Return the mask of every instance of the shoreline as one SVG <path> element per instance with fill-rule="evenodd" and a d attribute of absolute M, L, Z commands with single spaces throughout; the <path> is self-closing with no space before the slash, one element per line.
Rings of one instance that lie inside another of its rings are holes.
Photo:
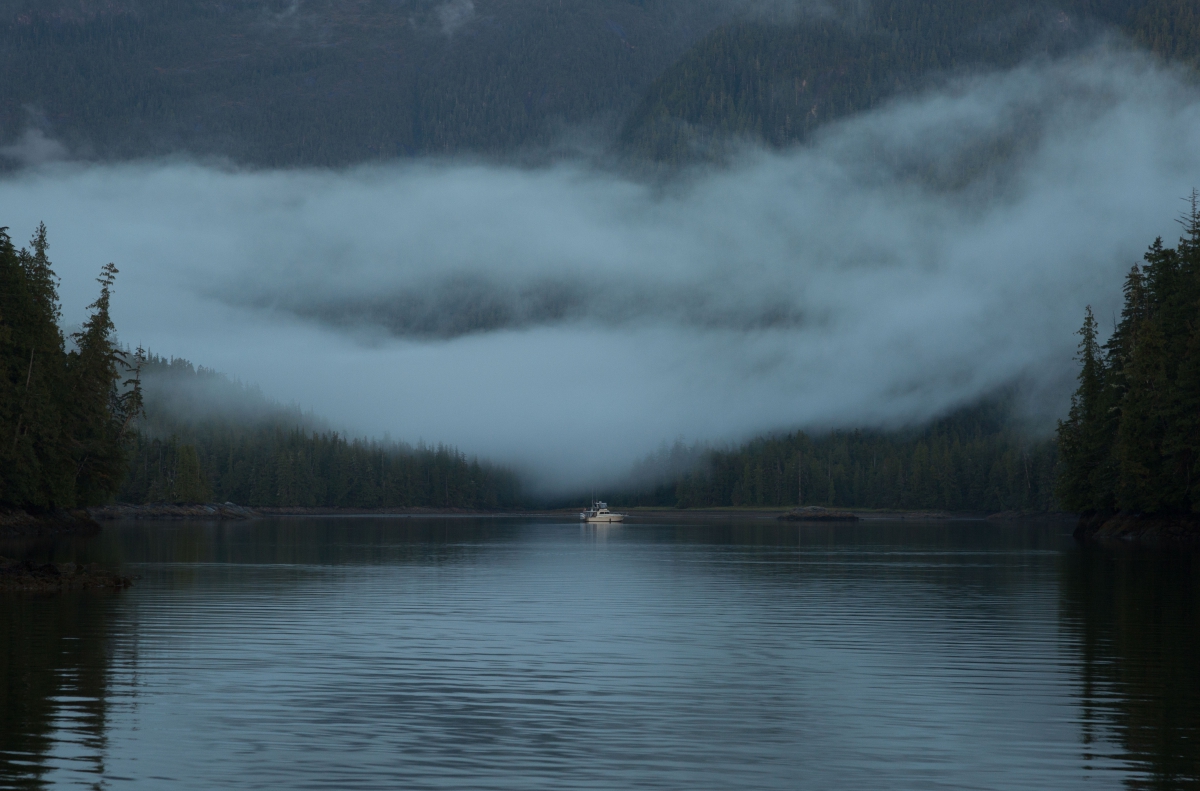
<path fill-rule="evenodd" d="M 72 563 L 47 563 L 41 564 L 30 561 L 20 561 L 0 556 L 0 592 L 45 593 L 56 593 L 81 590 L 120 590 L 131 587 L 134 578 L 104 569 L 94 563 L 83 565 Z"/>
<path fill-rule="evenodd" d="M 1200 515 L 1191 514 L 1150 515 L 1117 513 L 1113 514 L 1081 514 L 1072 536 L 1083 542 L 1158 544 L 1200 547 Z"/>
<path fill-rule="evenodd" d="M 121 504 L 38 513 L 32 513 L 17 509 L 0 509 L 0 537 L 75 535 L 91 535 L 99 532 L 104 522 L 131 520 L 197 520 L 230 522 L 285 517 L 520 518 L 556 518 L 574 521 L 580 512 L 575 508 L 489 510 L 419 507 L 399 508 L 275 507 L 249 507 L 227 502 L 200 504 Z M 631 520 L 694 519 L 708 520 L 755 519 L 809 523 L 872 521 L 984 521 L 994 522 L 1078 520 L 1077 514 L 1010 511 L 990 514 L 981 512 L 949 512 L 923 509 L 897 510 L 807 507 L 811 515 L 797 514 L 796 507 L 741 507 L 681 508 L 643 506 L 621 509 Z"/>
<path fill-rule="evenodd" d="M 92 535 L 101 531 L 101 524 L 85 509 L 64 509 L 39 514 L 17 509 L 0 509 L 0 538 L 22 536 Z"/>

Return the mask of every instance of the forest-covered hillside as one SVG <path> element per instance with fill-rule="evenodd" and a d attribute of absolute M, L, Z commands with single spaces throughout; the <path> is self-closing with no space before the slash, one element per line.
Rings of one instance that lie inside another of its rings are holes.
<path fill-rule="evenodd" d="M 1060 423 L 1058 435 L 1064 466 L 1058 489 L 1060 499 L 1069 509 L 1102 515 L 1117 512 L 1151 514 L 1194 514 L 1200 511 L 1200 254 L 1200 207 L 1193 193 L 1190 213 L 1183 219 L 1185 232 L 1176 247 L 1166 247 L 1160 237 L 1150 246 L 1141 265 L 1133 265 L 1124 282 L 1124 308 L 1112 335 L 1102 344 L 1096 320 L 1089 307 L 1081 330 L 1079 383 L 1068 418 Z"/>
<path fill-rule="evenodd" d="M 947 77 L 986 69 L 1010 67 L 1029 57 L 1058 55 L 1087 46 L 1106 34 L 1153 51 L 1165 59 L 1194 66 L 1200 61 L 1200 13 L 1192 0 L 1062 0 L 1033 3 L 1021 0 L 927 3 L 914 0 L 870 0 L 864 3 L 844 4 L 842 14 L 806 18 L 786 24 L 769 24 L 754 20 L 729 22 L 710 33 L 652 84 L 620 133 L 623 147 L 656 161 L 671 163 L 715 157 L 729 140 L 748 139 L 779 147 L 798 142 L 825 123 L 871 107 L 895 95 L 920 88 Z"/>
<path fill-rule="evenodd" d="M 218 156 L 254 166 L 341 165 L 419 155 L 472 154 L 508 157 L 578 140 L 634 161 L 683 162 L 718 152 L 727 140 L 748 138 L 782 146 L 802 139 L 821 125 L 943 76 L 979 68 L 1010 66 L 1026 56 L 1071 51 L 1110 30 L 1171 60 L 1195 64 L 1200 56 L 1200 22 L 1192 0 L 980 0 L 933 3 L 917 0 L 781 4 L 709 0 L 297 0 L 0 0 L 0 155 L 0 168 L 53 152 L 86 159 L 124 159 L 175 153 Z M 767 15 L 762 9 L 784 7 L 809 10 Z"/>
<path fill-rule="evenodd" d="M 613 501 L 628 505 L 679 507 L 748 506 L 794 507 L 800 505 L 881 509 L 934 509 L 981 512 L 1055 510 L 1056 449 L 1053 440 L 1027 432 L 1013 416 L 1008 399 L 998 399 L 958 411 L 920 429 L 889 431 L 850 430 L 825 433 L 798 432 L 756 439 L 728 451 L 676 445 L 644 460 L 634 470 L 624 491 L 613 495 Z"/>
<path fill-rule="evenodd" d="M 520 481 L 513 470 L 473 458 L 453 448 L 356 439 L 331 430 L 312 415 L 268 401 L 259 391 L 183 361 L 121 350 L 108 309 L 118 270 L 111 263 L 100 270 L 99 293 L 81 330 L 65 337 L 46 228 L 40 225 L 28 247 L 18 249 L 0 226 L 0 508 L 42 511 L 106 504 L 114 499 L 131 503 L 234 501 L 242 505 L 287 506 L 505 508 L 521 501 Z"/>
<path fill-rule="evenodd" d="M 124 503 L 227 501 L 249 506 L 384 508 L 422 507 L 494 509 L 511 507 L 521 502 L 521 483 L 513 470 L 467 456 L 454 448 L 441 445 L 434 447 L 356 438 L 334 431 L 312 415 L 267 400 L 259 391 L 180 358 L 167 359 L 151 355 L 140 361 L 145 407 L 137 422 L 127 476 L 117 498 Z"/>
<path fill-rule="evenodd" d="M 551 143 L 566 125 L 617 123 L 652 79 L 723 18 L 723 3 L 706 0 L 592 0 L 566 3 L 556 0 L 47 0 L 0 0 L 0 147 L 34 127 L 84 158 L 127 158 L 178 152 L 218 155 L 261 166 L 337 165 L 422 154 L 511 152 L 525 146 Z"/>

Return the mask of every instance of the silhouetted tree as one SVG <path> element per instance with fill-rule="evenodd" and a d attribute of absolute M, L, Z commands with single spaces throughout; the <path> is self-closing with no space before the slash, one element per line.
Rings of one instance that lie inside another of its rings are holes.
<path fill-rule="evenodd" d="M 1189 212 L 1182 221 L 1186 232 L 1176 248 L 1168 248 L 1157 238 L 1145 255 L 1143 266 L 1134 266 L 1125 280 L 1122 316 L 1100 359 L 1095 346 L 1095 324 L 1089 308 L 1082 332 L 1080 384 L 1073 399 L 1071 415 L 1058 428 L 1063 467 L 1057 487 L 1065 506 L 1083 511 L 1126 511 L 1148 513 L 1187 512 L 1200 506 L 1194 472 L 1200 448 L 1200 209 L 1193 193 Z"/>
<path fill-rule="evenodd" d="M 0 228 L 0 504 L 41 510 L 105 502 L 119 489 L 127 464 L 128 436 L 133 415 L 140 409 L 140 392 L 136 376 L 122 383 L 121 376 L 130 366 L 115 344 L 109 305 L 116 269 L 111 263 L 101 271 L 101 292 L 83 329 L 73 337 L 76 348 L 68 354 L 59 324 L 60 312 L 55 277 L 47 253 L 49 247 L 45 226 L 40 224 L 28 249 L 16 250 L 5 230 Z"/>

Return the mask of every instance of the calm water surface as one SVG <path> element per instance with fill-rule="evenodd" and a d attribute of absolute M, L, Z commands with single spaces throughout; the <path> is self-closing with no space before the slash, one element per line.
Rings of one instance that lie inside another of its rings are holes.
<path fill-rule="evenodd" d="M 672 521 L 597 528 L 539 520 L 312 518 L 239 523 L 111 523 L 97 539 L 0 544 L 0 555 L 109 563 L 142 578 L 128 592 L 0 596 L 0 788 L 291 789 L 1017 789 L 1200 788 L 1200 554 L 1077 547 L 1060 526 L 886 523 L 799 527 L 767 521 Z"/>

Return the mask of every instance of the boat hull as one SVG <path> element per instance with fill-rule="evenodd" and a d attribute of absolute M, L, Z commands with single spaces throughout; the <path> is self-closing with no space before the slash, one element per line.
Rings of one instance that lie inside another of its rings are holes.
<path fill-rule="evenodd" d="M 589 523 L 615 523 L 622 522 L 624 518 L 624 514 L 613 514 L 607 515 L 586 517 L 582 517 L 582 521 Z"/>

